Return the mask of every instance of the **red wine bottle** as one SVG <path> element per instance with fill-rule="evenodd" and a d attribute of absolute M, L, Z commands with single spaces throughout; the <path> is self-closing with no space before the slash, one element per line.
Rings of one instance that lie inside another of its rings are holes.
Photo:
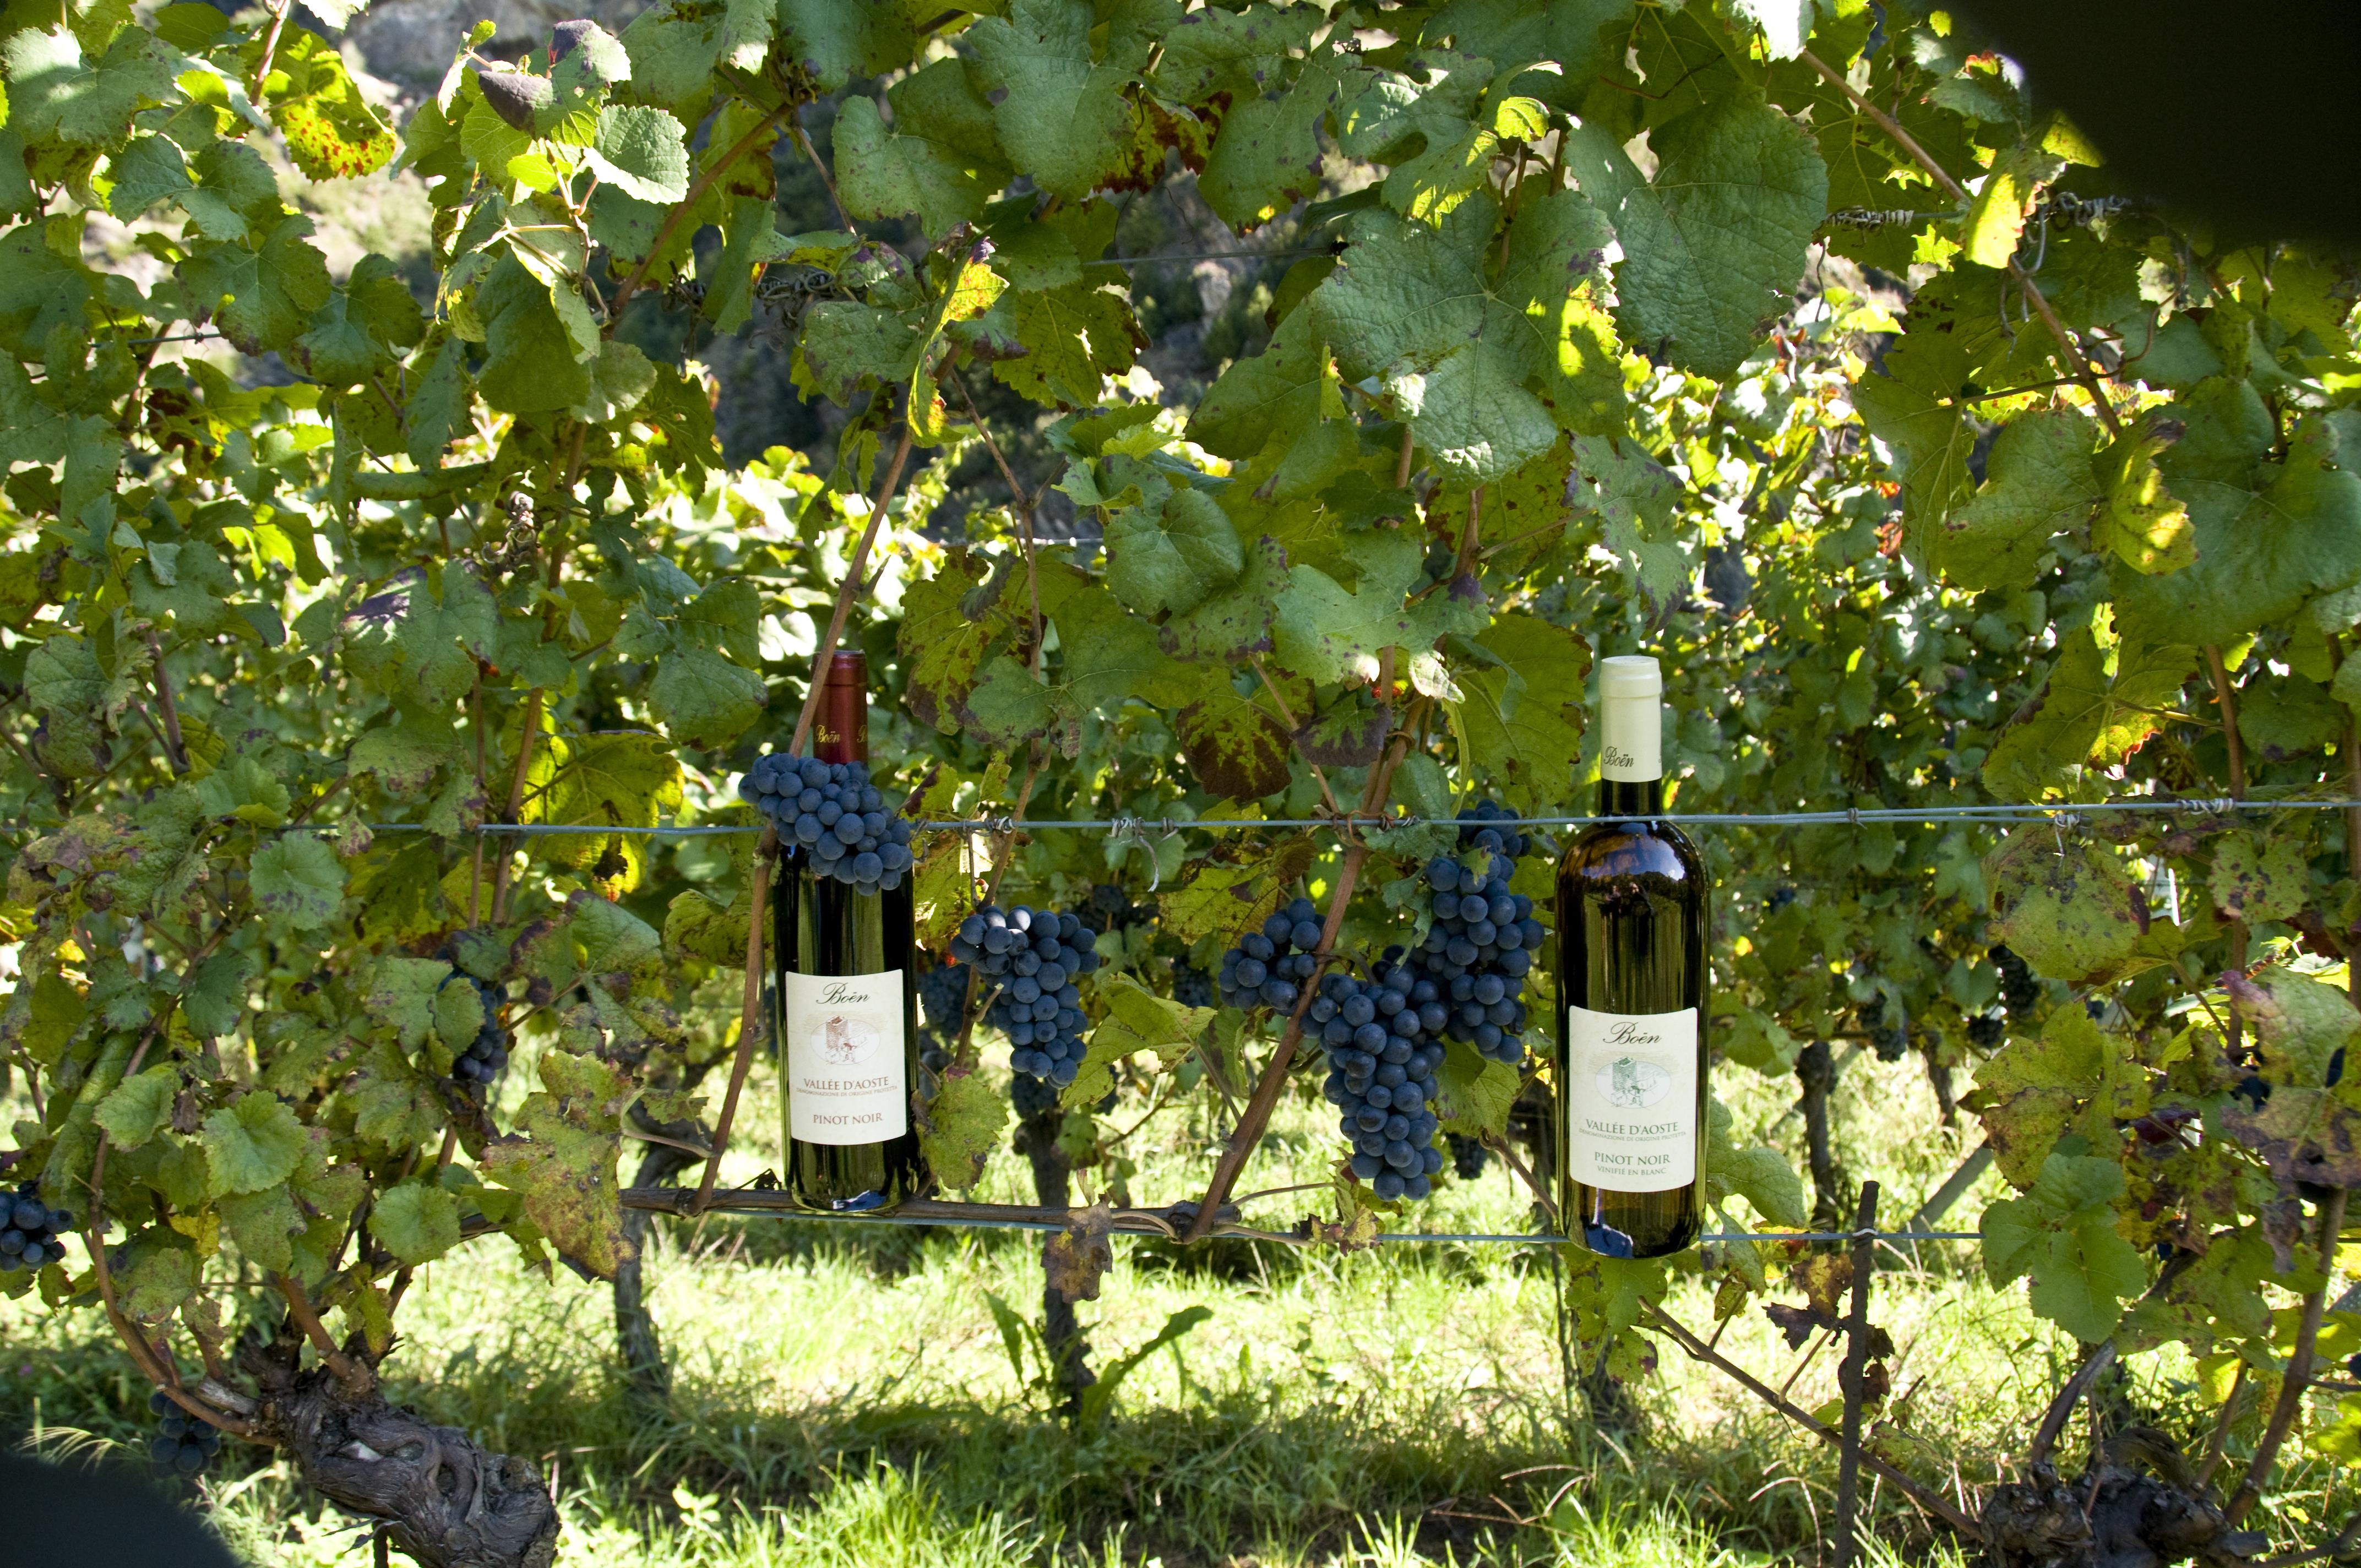
<path fill-rule="evenodd" d="M 888 1210 L 924 1191 L 929 1181 L 912 1121 L 911 1093 L 917 1081 L 912 886 L 904 876 L 884 889 L 841 880 L 792 833 L 784 833 L 774 917 L 774 979 L 771 1021 L 781 1052 L 788 1191 L 800 1207 L 819 1212 L 873 1212 Z M 814 733 L 813 758 L 829 766 L 829 777 L 809 789 L 866 784 L 867 670 L 863 653 L 840 650 L 829 663 Z"/>
<path fill-rule="evenodd" d="M 1664 807 L 1660 743 L 1661 674 L 1653 657 L 1624 656 L 1603 660 L 1600 672 L 1600 817 L 1571 841 L 1558 874 L 1559 999 L 1565 1010 L 1556 1091 L 1565 1156 L 1560 1199 L 1566 1234 L 1601 1255 L 1645 1258 L 1677 1253 L 1694 1244 L 1701 1226 L 1706 1095 L 1706 1006 L 1708 886 L 1700 856 L 1687 837 L 1661 818 Z"/>

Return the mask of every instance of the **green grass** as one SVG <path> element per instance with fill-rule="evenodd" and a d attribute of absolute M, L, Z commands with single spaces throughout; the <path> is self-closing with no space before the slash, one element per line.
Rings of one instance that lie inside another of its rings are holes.
<path fill-rule="evenodd" d="M 561 1562 L 606 1565 L 966 1564 L 1439 1564 L 1728 1565 L 1819 1562 L 1833 1498 L 1834 1457 L 1675 1351 L 1635 1392 L 1636 1420 L 1620 1433 L 1596 1431 L 1563 1385 L 1550 1257 L 1540 1249 L 1434 1243 L 1350 1254 L 1234 1243 L 1196 1254 L 1122 1239 L 1100 1299 L 1081 1308 L 1096 1367 L 1145 1344 L 1180 1310 L 1208 1307 L 1211 1319 L 1135 1369 L 1104 1420 L 1078 1430 L 1053 1413 L 1030 1345 L 1013 1363 L 988 1297 L 1038 1320 L 1040 1281 L 1036 1234 L 717 1218 L 661 1232 L 650 1253 L 651 1299 L 675 1370 L 667 1409 L 635 1409 L 616 1375 L 609 1291 L 563 1272 L 544 1282 L 498 1244 L 428 1267 L 403 1309 L 403 1345 L 386 1366 L 398 1397 L 535 1463 L 554 1480 L 567 1526 Z M 1896 1343 L 1887 1445 L 1929 1479 L 1991 1482 L 2074 1353 L 2010 1294 L 1988 1290 L 1967 1245 L 1881 1273 L 1876 1315 Z M 0 1427 L 137 1444 L 147 1389 L 87 1316 L 50 1320 L 20 1303 L 0 1307 Z M 258 1563 L 365 1562 L 366 1537 L 309 1501 L 284 1466 L 236 1450 L 203 1489 L 225 1536 Z M 1848 1073 L 1838 1109 L 1854 1170 L 1880 1176 L 1904 1212 L 1963 1152 L 1916 1080 Z M 1202 1179 L 1207 1129 L 1177 1124 L 1137 1134 L 1133 1195 L 1163 1201 Z M 1414 1222 L 1429 1229 L 1507 1230 L 1524 1224 L 1524 1203 L 1498 1170 L 1439 1195 Z M 1315 1179 L 1326 1149 L 1309 1113 L 1286 1118 L 1243 1185 L 1266 1189 Z M 2194 1424 L 2183 1357 L 2147 1360 L 2122 1394 L 2141 1418 L 2185 1433 Z M 1887 1487 L 1872 1490 L 1877 1561 L 1960 1562 Z M 1779 1384 L 1798 1360 L 1752 1310 L 1725 1330 L 1721 1348 Z M 2300 1471 L 2273 1504 L 2290 1542 L 2351 1501 L 2321 1494 L 2328 1476 Z M 1722 1089 L 1750 1129 L 1777 1115 L 1784 1088 L 1733 1074 Z M 1836 1355 L 1823 1352 L 1795 1380 L 1806 1407 L 1833 1398 Z M 1688 1322 L 1710 1323 L 1710 1282 L 1687 1276 L 1670 1304 Z M 776 1154 L 759 1113 L 730 1174 L 749 1177 Z M 1311 1192 L 1258 1201 L 1252 1213 L 1282 1226 L 1320 1199 Z M 1013 1157 L 991 1173 L 988 1196 L 1027 1197 Z"/>

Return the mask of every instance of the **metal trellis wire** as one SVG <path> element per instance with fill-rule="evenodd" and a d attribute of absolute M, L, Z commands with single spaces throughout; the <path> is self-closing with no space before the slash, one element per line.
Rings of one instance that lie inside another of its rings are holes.
<path fill-rule="evenodd" d="M 1578 827 L 1604 821 L 1643 820 L 1719 827 L 1863 826 L 1962 822 L 2010 824 L 2053 822 L 2070 826 L 2087 816 L 2177 813 L 2218 816 L 2293 810 L 2361 810 L 2361 800 L 2233 799 L 2224 797 L 2035 805 L 1984 805 L 1939 807 L 1853 807 L 1762 813 L 1668 812 L 1643 816 L 1537 815 L 1514 819 L 1519 826 Z M 911 828 L 919 832 L 1097 831 L 1121 835 L 1150 831 L 1235 831 L 1270 828 L 1319 828 L 1383 831 L 1429 825 L 1462 827 L 1457 818 L 1427 818 L 1408 815 L 1301 817 L 1022 819 L 1011 817 L 918 820 Z M 471 830 L 481 836 L 518 838 L 574 835 L 663 838 L 752 835 L 763 831 L 761 824 L 663 824 L 654 826 L 483 823 Z M 422 823 L 364 823 L 371 833 L 431 831 Z M 295 830 L 335 832 L 335 824 L 307 824 Z"/>

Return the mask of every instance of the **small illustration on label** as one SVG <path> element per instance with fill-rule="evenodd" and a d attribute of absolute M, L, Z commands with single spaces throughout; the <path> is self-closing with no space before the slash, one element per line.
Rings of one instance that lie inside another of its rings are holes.
<path fill-rule="evenodd" d="M 1627 1057 L 1620 1057 L 1596 1075 L 1599 1092 L 1609 1102 L 1621 1109 L 1638 1109 L 1654 1104 L 1667 1094 L 1673 1081 L 1670 1074 L 1653 1063 Z"/>
<path fill-rule="evenodd" d="M 823 1026 L 823 1053 L 828 1062 L 834 1066 L 851 1066 L 865 1061 L 874 1055 L 882 1036 L 876 1027 L 861 1020 L 834 1015 L 828 1018 Z"/>

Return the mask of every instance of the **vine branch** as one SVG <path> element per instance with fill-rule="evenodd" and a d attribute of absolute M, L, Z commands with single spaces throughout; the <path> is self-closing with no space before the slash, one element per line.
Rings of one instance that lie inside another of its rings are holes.
<path fill-rule="evenodd" d="M 1703 1341 L 1653 1302 L 1642 1301 L 1642 1316 L 1675 1341 L 1691 1358 L 1716 1366 L 1776 1410 L 1832 1446 L 1842 1444 L 1841 1433 L 1783 1397 Z M 1860 1462 L 1873 1474 L 1895 1486 L 1916 1505 L 1975 1541 L 1983 1537 L 1979 1523 L 1945 1497 L 1878 1456 L 1873 1451 L 1863 1451 Z"/>
<path fill-rule="evenodd" d="M 720 1160 L 725 1154 L 755 1045 L 766 1031 L 762 1012 L 762 986 L 764 948 L 763 936 L 771 869 L 779 843 L 775 826 L 765 828 L 756 848 L 750 881 L 750 913 L 745 954 L 740 1037 L 735 1050 L 730 1076 L 718 1116 L 692 1213 L 702 1214 L 711 1201 Z"/>
<path fill-rule="evenodd" d="M 840 641 L 854 598 L 864 584 L 866 561 L 897 488 L 914 444 L 914 431 L 906 411 L 897 444 L 875 496 L 866 524 L 840 582 L 829 624 L 814 652 L 807 697 L 786 751 L 790 756 L 802 753 L 816 718 L 829 661 Z"/>
<path fill-rule="evenodd" d="M 2298 1418 L 2311 1380 L 2319 1331 L 2323 1318 L 2329 1284 L 2335 1278 L 2334 1255 L 2339 1243 L 2348 1194 L 2345 1189 L 2333 1189 L 2319 1206 L 2317 1239 L 2323 1284 L 2306 1296 L 2297 1340 L 2282 1378 L 2274 1409 L 2238 1489 L 2223 1509 L 2232 1525 L 2239 1524 L 2259 1498 L 2278 1453 Z"/>
<path fill-rule="evenodd" d="M 2122 434 L 2121 425 L 2095 371 L 2032 277 L 2012 256 L 2004 270 L 2022 291 L 2064 353 L 2066 369 L 2092 398 L 2095 411 L 2111 438 Z M 1845 77 L 1806 49 L 1797 57 L 1840 92 L 1917 163 L 1954 202 L 1963 206 L 1971 200 L 1962 186 L 1892 116 L 1854 88 Z"/>

